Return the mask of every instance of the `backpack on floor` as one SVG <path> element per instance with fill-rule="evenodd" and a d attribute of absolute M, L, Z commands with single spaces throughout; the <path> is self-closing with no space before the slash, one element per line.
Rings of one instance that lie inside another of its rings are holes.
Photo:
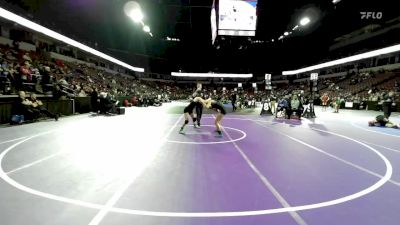
<path fill-rule="evenodd" d="M 11 122 L 14 124 L 20 124 L 24 122 L 24 115 L 12 115 Z"/>

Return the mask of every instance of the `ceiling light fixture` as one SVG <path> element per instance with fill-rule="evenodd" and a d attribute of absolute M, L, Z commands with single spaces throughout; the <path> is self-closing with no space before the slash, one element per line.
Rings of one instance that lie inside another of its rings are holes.
<path fill-rule="evenodd" d="M 150 27 L 146 25 L 143 27 L 143 31 L 147 33 L 150 33 Z"/>
<path fill-rule="evenodd" d="M 253 74 L 227 74 L 209 73 L 186 73 L 172 72 L 171 74 L 172 76 L 183 77 L 195 77 L 199 78 L 201 77 L 218 78 L 252 78 L 253 76 Z"/>
<path fill-rule="evenodd" d="M 130 18 L 134 21 L 138 23 L 142 21 L 144 17 L 144 16 L 140 9 L 135 9 L 137 10 L 133 10 L 129 15 Z"/>
<path fill-rule="evenodd" d="M 300 25 L 304 26 L 310 23 L 310 19 L 307 17 L 305 17 L 300 20 Z"/>
<path fill-rule="evenodd" d="M 292 71 L 283 71 L 282 75 L 293 75 L 316 70 L 333 66 L 340 65 L 347 63 L 356 61 L 377 56 L 391 53 L 400 51 L 400 44 L 396 45 L 364 53 L 344 58 L 324 63 Z"/>
<path fill-rule="evenodd" d="M 124 6 L 124 10 L 125 14 L 129 17 L 134 21 L 138 23 L 142 21 L 144 17 L 139 3 L 135 1 L 128 1 Z"/>
<path fill-rule="evenodd" d="M 58 33 L 40 25 L 15 14 L 4 9 L 0 7 L 0 16 L 6 19 L 14 22 L 37 32 L 58 40 L 82 50 L 90 53 L 104 59 L 119 65 L 131 70 L 138 72 L 144 72 L 144 68 L 140 68 L 131 66 L 121 61 L 103 53 L 98 51 L 72 39 Z"/>

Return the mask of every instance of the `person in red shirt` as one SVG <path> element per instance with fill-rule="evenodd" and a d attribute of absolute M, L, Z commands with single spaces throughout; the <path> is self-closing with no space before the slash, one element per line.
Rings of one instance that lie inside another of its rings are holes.
<path fill-rule="evenodd" d="M 328 104 L 328 103 L 330 99 L 327 93 L 326 94 L 325 92 L 321 98 L 323 109 L 322 107 L 323 111 L 326 111 Z"/>
<path fill-rule="evenodd" d="M 31 69 L 30 71 L 30 66 L 29 62 L 25 62 L 24 66 L 21 67 L 21 81 L 24 82 L 30 82 L 32 80 Z"/>

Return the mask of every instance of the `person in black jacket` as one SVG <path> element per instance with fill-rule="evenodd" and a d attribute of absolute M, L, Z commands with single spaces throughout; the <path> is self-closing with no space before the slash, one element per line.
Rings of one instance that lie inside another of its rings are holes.
<path fill-rule="evenodd" d="M 91 99 L 91 101 L 92 111 L 97 113 L 99 109 L 99 102 L 97 89 L 94 89 L 90 95 Z"/>
<path fill-rule="evenodd" d="M 111 95 L 107 93 L 103 92 L 99 95 L 100 102 L 99 100 L 99 108 L 100 114 L 106 114 L 110 112 L 114 112 L 116 111 L 115 109 L 118 103 L 118 101 L 113 100 Z"/>
<path fill-rule="evenodd" d="M 233 112 L 236 111 L 237 107 L 236 109 L 236 104 L 237 98 L 236 93 L 233 93 L 231 97 L 231 101 L 233 109 Z"/>
<path fill-rule="evenodd" d="M 388 93 L 384 93 L 383 98 L 382 96 L 383 104 L 382 102 L 382 107 L 384 114 L 384 116 L 387 120 L 391 116 L 393 100 L 394 93 L 392 92 Z"/>

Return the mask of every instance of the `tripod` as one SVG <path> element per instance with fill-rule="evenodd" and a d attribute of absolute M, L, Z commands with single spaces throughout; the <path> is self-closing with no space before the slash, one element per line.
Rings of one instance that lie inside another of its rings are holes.
<path fill-rule="evenodd" d="M 267 114 L 268 115 L 273 115 L 271 105 L 270 95 L 270 91 L 267 91 L 267 96 L 265 100 L 263 102 L 262 108 L 260 114 L 261 115 Z"/>
<path fill-rule="evenodd" d="M 303 117 L 308 118 L 316 118 L 314 107 L 314 104 L 315 94 L 317 90 L 317 80 L 313 80 L 313 84 L 311 88 L 311 97 L 308 101 L 308 106 L 305 111 Z"/>

